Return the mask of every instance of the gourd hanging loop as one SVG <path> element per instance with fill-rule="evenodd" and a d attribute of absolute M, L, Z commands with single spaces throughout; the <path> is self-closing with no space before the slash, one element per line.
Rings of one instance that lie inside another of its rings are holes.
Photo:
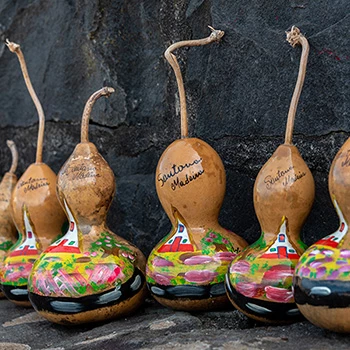
<path fill-rule="evenodd" d="M 14 141 L 10 140 L 7 140 L 7 145 L 10 149 L 12 156 L 12 163 L 10 168 L 9 173 L 14 174 L 17 168 L 18 162 L 18 152 L 15 144 Z"/>
<path fill-rule="evenodd" d="M 217 42 L 224 36 L 224 31 L 216 30 L 212 27 L 208 26 L 212 31 L 209 37 L 201 39 L 193 40 L 188 40 L 182 41 L 175 43 L 168 47 L 164 54 L 165 57 L 173 69 L 176 77 L 178 87 L 180 102 L 181 128 L 181 138 L 188 138 L 188 123 L 186 102 L 186 98 L 185 91 L 182 74 L 176 56 L 172 52 L 177 49 L 182 47 L 189 46 L 187 47 L 196 46 L 203 46 L 209 44 L 213 42 Z"/>
<path fill-rule="evenodd" d="M 286 129 L 285 138 L 285 144 L 292 144 L 292 138 L 294 126 L 295 117 L 298 104 L 301 92 L 304 82 L 309 51 L 309 45 L 307 40 L 304 35 L 300 33 L 300 29 L 294 26 L 293 25 L 290 32 L 286 32 L 287 36 L 287 40 L 293 48 L 299 43 L 302 47 L 302 52 L 301 56 L 298 76 L 297 81 L 292 98 L 290 105 Z"/>
<path fill-rule="evenodd" d="M 81 128 L 81 142 L 89 142 L 88 134 L 89 122 L 90 117 L 92 109 L 95 103 L 100 97 L 104 96 L 109 97 L 115 90 L 111 87 L 104 87 L 91 95 L 86 104 L 83 113 Z"/>
<path fill-rule="evenodd" d="M 24 79 L 25 82 L 30 95 L 37 110 L 39 119 L 39 127 L 37 143 L 36 158 L 36 163 L 42 163 L 43 142 L 45 125 L 45 117 L 43 109 L 39 100 L 32 85 L 28 72 L 24 56 L 19 45 L 6 39 L 6 44 L 11 52 L 16 54 L 20 63 L 21 68 Z"/>

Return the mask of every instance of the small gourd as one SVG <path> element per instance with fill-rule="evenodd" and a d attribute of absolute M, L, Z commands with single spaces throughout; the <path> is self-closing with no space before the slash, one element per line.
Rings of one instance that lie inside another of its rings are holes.
<path fill-rule="evenodd" d="M 17 240 L 17 233 L 16 228 L 13 222 L 11 212 L 11 198 L 12 192 L 17 182 L 17 177 L 15 173 L 17 167 L 18 159 L 18 155 L 15 143 L 9 139 L 6 144 L 10 148 L 12 156 L 12 163 L 9 171 L 5 173 L 0 184 L 0 271 L 7 253 Z M 3 293 L 0 293 L 0 297 L 4 297 Z"/>
<path fill-rule="evenodd" d="M 320 240 L 308 248 L 302 256 L 296 268 L 293 283 L 295 300 L 300 311 L 309 321 L 320 327 L 337 332 L 350 333 L 350 236 L 349 232 L 350 214 L 350 137 L 340 149 L 333 161 L 329 175 L 329 190 L 330 196 L 339 218 L 339 226 L 338 230 Z"/>
<path fill-rule="evenodd" d="M 63 324 L 75 324 L 101 321 L 129 314 L 140 306 L 146 295 L 147 289 L 144 274 L 146 259 L 140 250 L 112 232 L 106 225 L 106 216 L 114 196 L 116 187 L 113 172 L 94 144 L 88 141 L 88 127 L 90 114 L 95 101 L 102 96 L 108 96 L 115 90 L 106 86 L 92 95 L 87 102 L 83 114 L 81 132 L 81 140 L 59 172 L 57 180 L 57 193 L 61 204 L 69 218 L 69 228 L 66 234 L 45 250 L 33 267 L 28 286 L 30 299 L 37 312 L 52 322 Z"/>
<path fill-rule="evenodd" d="M 22 175 L 12 193 L 12 211 L 13 219 L 20 236 L 17 242 L 8 254 L 0 271 L 1 284 L 3 291 L 8 299 L 19 305 L 26 306 L 30 306 L 27 289 L 27 281 L 34 262 L 45 248 L 47 248 L 54 238 L 61 234 L 61 231 L 66 221 L 65 215 L 59 204 L 55 191 L 56 183 L 56 175 L 49 166 L 42 162 L 42 157 L 45 117 L 41 104 L 34 90 L 29 77 L 24 57 L 19 45 L 12 42 L 7 41 L 8 48 L 17 55 L 19 60 L 26 85 L 36 107 L 39 117 L 39 126 L 36 157 L 36 162 L 30 165 Z"/>
<path fill-rule="evenodd" d="M 292 143 L 292 135 L 296 110 L 306 71 L 307 58 L 309 49 L 307 40 L 300 32 L 298 28 L 293 27 L 291 32 L 287 33 L 287 39 L 293 47 L 297 44 L 301 44 L 303 48 L 298 78 L 289 111 L 284 145 L 280 145 L 260 171 L 256 179 L 254 189 L 254 206 L 262 231 L 261 237 L 232 261 L 226 279 L 226 288 L 231 301 L 235 307 L 251 318 L 269 323 L 285 323 L 292 322 L 300 318 L 300 314 L 294 302 L 292 287 L 292 280 L 295 266 L 305 249 L 305 245 L 300 239 L 300 231 L 311 209 L 314 198 L 314 182 L 312 174 L 297 149 Z"/>
<path fill-rule="evenodd" d="M 147 262 L 147 281 L 149 289 L 156 300 L 166 306 L 179 310 L 205 310 L 219 308 L 228 305 L 228 300 L 225 294 L 224 281 L 225 274 L 229 263 L 247 244 L 242 238 L 220 226 L 218 222 L 218 216 L 224 198 L 226 182 L 224 166 L 219 156 L 214 149 L 205 142 L 197 138 L 188 138 L 186 101 L 181 72 L 176 58 L 171 52 L 178 48 L 186 46 L 202 46 L 220 40 L 224 32 L 210 27 L 212 31 L 211 35 L 206 39 L 184 41 L 173 44 L 165 51 L 165 56 L 175 72 L 179 90 L 181 113 L 181 138 L 169 145 L 162 155 L 157 165 L 155 182 L 159 199 L 172 224 L 172 230 L 152 251 Z"/>

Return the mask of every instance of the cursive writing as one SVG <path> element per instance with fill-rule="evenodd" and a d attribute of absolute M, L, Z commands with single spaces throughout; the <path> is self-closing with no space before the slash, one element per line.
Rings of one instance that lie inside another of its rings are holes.
<path fill-rule="evenodd" d="M 67 168 L 63 173 L 63 174 L 68 176 L 68 175 L 72 174 L 72 176 L 70 180 L 79 180 L 94 177 L 101 177 L 101 175 L 97 173 L 96 172 L 96 168 L 92 166 L 80 165 L 76 166 L 72 166 Z"/>
<path fill-rule="evenodd" d="M 45 187 L 50 185 L 47 178 L 43 177 L 44 178 L 33 178 L 31 177 L 27 180 L 22 180 L 17 186 L 18 189 L 24 187 L 23 191 L 26 193 L 29 191 L 34 191 L 42 187 Z"/>
<path fill-rule="evenodd" d="M 195 159 L 193 162 L 189 163 L 182 164 L 178 165 L 174 164 L 173 165 L 168 173 L 164 174 L 160 173 L 159 175 L 158 173 L 157 180 L 162 183 L 161 184 L 162 188 L 166 182 L 173 177 L 174 177 L 180 173 L 184 170 L 190 168 L 195 165 L 199 164 L 202 162 L 202 158 L 198 158 L 200 159 Z M 178 180 L 174 180 L 174 182 L 176 181 Z M 203 169 L 202 174 L 204 171 Z"/>
<path fill-rule="evenodd" d="M 191 175 L 186 174 L 185 178 L 181 180 L 177 176 L 176 178 L 171 184 L 171 188 L 174 192 L 177 188 L 180 188 L 187 185 L 191 182 L 195 180 L 199 177 L 204 173 L 204 170 L 201 170 Z"/>
<path fill-rule="evenodd" d="M 299 173 L 298 174 L 290 175 L 286 176 L 283 182 L 282 181 L 283 186 L 286 186 L 294 183 L 298 180 L 306 176 L 306 173 L 304 172 L 299 171 Z"/>
<path fill-rule="evenodd" d="M 272 186 L 287 174 L 295 167 L 291 165 L 290 167 L 284 170 L 278 170 L 276 174 L 273 176 L 269 175 L 265 177 L 264 182 L 266 184 L 266 188 L 270 190 Z"/>

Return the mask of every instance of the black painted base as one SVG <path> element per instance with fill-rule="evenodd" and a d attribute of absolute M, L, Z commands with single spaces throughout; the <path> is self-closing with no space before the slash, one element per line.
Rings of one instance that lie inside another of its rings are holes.
<path fill-rule="evenodd" d="M 225 288 L 224 283 L 215 284 L 211 285 L 199 286 L 192 285 L 172 286 L 167 286 L 156 284 L 151 284 L 147 283 L 150 293 L 157 297 L 172 300 L 187 299 L 194 299 L 196 300 L 207 299 L 215 297 L 224 296 L 225 294 Z"/>
<path fill-rule="evenodd" d="M 29 293 L 29 298 L 36 311 L 47 312 L 55 314 L 67 315 L 71 315 L 85 312 L 100 309 L 118 304 L 134 296 L 142 290 L 145 284 L 145 277 L 137 268 L 132 276 L 128 281 L 114 289 L 98 294 L 84 296 L 79 298 L 59 297 L 51 297 L 43 296 L 30 292 Z"/>
<path fill-rule="evenodd" d="M 296 303 L 300 305 L 308 304 L 314 306 L 326 306 L 329 308 L 350 308 L 350 281 L 324 280 L 311 280 L 311 279 L 295 277 L 294 280 L 294 295 Z"/>
<path fill-rule="evenodd" d="M 285 303 L 271 302 L 258 299 L 252 298 L 247 297 L 239 293 L 231 284 L 228 275 L 226 275 L 226 281 L 225 285 L 227 293 L 232 303 L 241 311 L 249 317 L 259 321 L 265 322 L 278 323 L 290 323 L 299 321 L 303 318 L 300 312 L 295 303 Z"/>
<path fill-rule="evenodd" d="M 14 286 L 1 284 L 0 287 L 4 294 L 5 294 L 6 298 L 15 303 L 27 303 L 29 304 L 28 294 L 27 285 L 18 287 Z"/>

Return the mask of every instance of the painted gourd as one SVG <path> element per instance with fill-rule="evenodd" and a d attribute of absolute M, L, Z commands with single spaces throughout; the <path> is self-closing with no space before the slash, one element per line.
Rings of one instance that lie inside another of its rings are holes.
<path fill-rule="evenodd" d="M 56 176 L 49 166 L 42 162 L 42 153 L 45 117 L 43 110 L 30 81 L 25 62 L 20 46 L 14 43 L 7 41 L 7 45 L 12 52 L 16 53 L 19 59 L 26 85 L 38 112 L 39 118 L 39 127 L 36 157 L 36 162 L 30 165 L 22 175 L 12 193 L 12 216 L 20 237 L 16 243 L 11 249 L 6 258 L 0 272 L 2 289 L 8 299 L 19 305 L 26 306 L 31 306 L 28 298 L 27 285 L 29 274 L 34 262 L 45 248 L 47 248 L 54 238 L 61 234 L 62 228 L 66 221 L 66 217 L 60 206 L 55 192 L 56 184 Z"/>
<path fill-rule="evenodd" d="M 299 258 L 306 248 L 300 239 L 300 230 L 310 211 L 314 200 L 314 182 L 312 174 L 297 149 L 292 143 L 292 136 L 295 113 L 305 74 L 308 51 L 308 44 L 306 39 L 297 28 L 293 27 L 287 38 L 292 45 L 300 43 L 303 48 L 298 79 L 292 100 L 288 116 L 285 143 L 279 146 L 271 157 L 260 171 L 256 179 L 254 189 L 254 207 L 261 227 L 262 233 L 258 241 L 247 248 L 238 256 L 231 263 L 226 280 L 226 288 L 231 301 L 235 307 L 251 318 L 265 322 L 278 323 L 285 323 L 292 322 L 300 318 L 300 314 L 294 302 L 292 287 L 293 272 Z"/>
<path fill-rule="evenodd" d="M 350 237 L 349 233 L 350 211 L 350 204 L 348 195 L 350 195 L 350 139 L 348 139 L 338 152 L 332 164 L 329 175 L 329 190 L 331 198 L 339 218 L 340 224 L 338 230 L 310 246 L 302 256 L 296 268 L 293 284 L 295 300 L 299 309 L 308 320 L 318 326 L 337 332 L 350 332 Z"/>
<path fill-rule="evenodd" d="M 37 312 L 52 322 L 63 324 L 75 324 L 101 321 L 129 314 L 140 306 L 146 295 L 147 289 L 144 275 L 145 265 L 145 258 L 141 251 L 122 238 L 110 231 L 106 224 L 106 217 L 115 193 L 115 180 L 113 172 L 94 144 L 88 141 L 88 124 L 92 107 L 96 100 L 102 96 L 108 96 L 115 90 L 106 87 L 92 94 L 86 105 L 83 116 L 81 140 L 58 174 L 57 191 L 61 204 L 69 218 L 70 224 L 67 233 L 48 248 L 40 257 L 33 267 L 28 286 L 30 299 Z"/>
<path fill-rule="evenodd" d="M 224 32 L 212 29 L 211 36 L 205 39 L 180 42 L 174 44 L 167 49 L 165 56 L 174 69 L 178 83 L 179 89 L 181 109 L 181 134 L 182 138 L 175 141 L 165 150 L 160 159 L 156 171 L 156 188 L 159 199 L 172 224 L 172 230 L 152 251 L 147 262 L 147 281 L 149 289 L 156 300 L 166 306 L 180 310 L 204 310 L 218 308 L 228 304 L 223 283 L 228 264 L 247 244 L 242 238 L 220 226 L 218 222 L 218 215 L 224 198 L 226 182 L 224 166 L 218 154 L 205 142 L 197 138 L 188 138 L 185 94 L 180 70 L 176 58 L 171 51 L 184 46 L 195 46 L 204 45 L 218 40 L 223 36 Z"/>
<path fill-rule="evenodd" d="M 17 240 L 17 233 L 16 228 L 13 222 L 11 212 L 11 198 L 12 192 L 17 182 L 17 177 L 15 173 L 17 167 L 18 159 L 18 155 L 15 143 L 12 141 L 8 140 L 7 144 L 11 151 L 12 155 L 12 163 L 9 171 L 5 173 L 0 184 L 0 274 L 1 272 L 1 266 L 2 266 L 7 253 Z M 4 297 L 4 293 L 0 293 L 0 297 Z"/>

